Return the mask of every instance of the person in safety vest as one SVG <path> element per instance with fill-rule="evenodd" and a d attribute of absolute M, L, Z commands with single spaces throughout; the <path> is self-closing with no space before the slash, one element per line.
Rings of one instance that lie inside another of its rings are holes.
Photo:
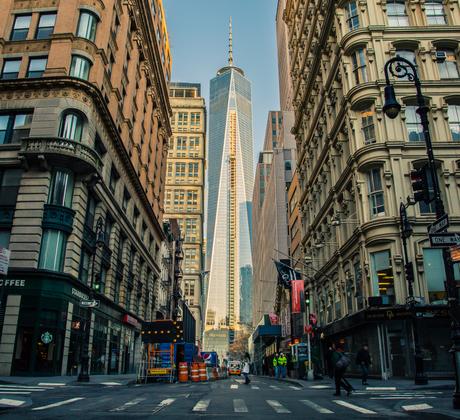
<path fill-rule="evenodd" d="M 287 377 L 286 376 L 287 368 L 287 359 L 283 352 L 282 352 L 278 358 L 279 372 L 279 376 L 283 378 Z"/>
<path fill-rule="evenodd" d="M 274 370 L 274 374 L 275 378 L 278 378 L 279 372 L 278 361 L 278 357 L 279 357 L 278 353 L 276 353 L 273 358 L 273 362 L 272 360 Z"/>

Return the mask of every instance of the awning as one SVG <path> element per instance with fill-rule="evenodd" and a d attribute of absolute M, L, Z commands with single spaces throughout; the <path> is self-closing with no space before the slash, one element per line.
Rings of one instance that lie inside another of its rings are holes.
<path fill-rule="evenodd" d="M 255 341 L 260 337 L 280 337 L 281 335 L 281 326 L 279 325 L 259 325 L 256 329 L 253 334 L 253 342 L 257 342 Z"/>

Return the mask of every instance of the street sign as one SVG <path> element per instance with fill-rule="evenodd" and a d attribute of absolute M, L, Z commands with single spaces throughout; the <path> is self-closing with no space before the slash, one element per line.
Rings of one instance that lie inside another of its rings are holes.
<path fill-rule="evenodd" d="M 438 233 L 443 231 L 449 227 L 449 221 L 448 216 L 449 215 L 445 214 L 439 218 L 433 223 L 429 225 L 427 229 L 429 234 L 431 234 Z"/>
<path fill-rule="evenodd" d="M 80 306 L 86 308 L 92 308 L 99 307 L 100 301 L 98 300 L 94 300 L 95 299 L 91 300 L 84 300 L 80 301 Z"/>
<path fill-rule="evenodd" d="M 10 250 L 6 248 L 0 247 L 0 275 L 7 275 L 8 271 L 10 255 L 11 254 Z"/>
<path fill-rule="evenodd" d="M 448 247 L 456 245 L 460 245 L 460 233 L 450 233 L 445 232 L 443 233 L 429 234 L 429 235 L 431 246 L 436 247 Z"/>

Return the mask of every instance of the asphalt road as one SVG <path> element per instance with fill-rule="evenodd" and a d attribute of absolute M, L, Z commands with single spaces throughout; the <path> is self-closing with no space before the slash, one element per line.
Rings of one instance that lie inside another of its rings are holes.
<path fill-rule="evenodd" d="M 328 385 L 317 383 L 310 385 L 306 384 L 305 388 L 264 378 L 253 377 L 250 385 L 245 385 L 240 377 L 208 383 L 186 384 L 154 384 L 125 386 L 79 385 L 57 387 L 47 386 L 20 386 L 0 385 L 0 398 L 15 398 L 26 395 L 30 398 L 30 406 L 5 410 L 0 413 L 2 419 L 113 419 L 117 418 L 214 419 L 241 418 L 270 420 L 268 419 L 366 418 L 384 418 L 435 419 L 460 418 L 460 415 L 450 410 L 451 392 L 439 390 L 418 390 L 420 391 L 373 389 L 359 389 L 351 396 L 334 397 L 332 388 Z"/>

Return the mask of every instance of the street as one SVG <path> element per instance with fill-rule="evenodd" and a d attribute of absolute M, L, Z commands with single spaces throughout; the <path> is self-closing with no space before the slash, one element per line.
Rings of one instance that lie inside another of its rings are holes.
<path fill-rule="evenodd" d="M 356 387 L 356 392 L 351 396 L 333 397 L 332 382 L 325 380 L 311 383 L 305 383 L 303 387 L 266 378 L 253 377 L 250 385 L 245 385 L 240 377 L 208 383 L 164 384 L 156 384 L 121 386 L 111 385 L 67 385 L 63 386 L 43 385 L 0 385 L 1 399 L 13 399 L 19 395 L 30 395 L 31 404 L 26 407 L 9 409 L 2 412 L 2 419 L 71 419 L 85 417 L 85 420 L 107 418 L 155 418 L 182 419 L 186 417 L 217 419 L 228 418 L 273 419 L 278 418 L 301 419 L 316 419 L 324 416 L 332 418 L 402 418 L 435 419 L 460 418 L 460 414 L 451 410 L 451 391 L 442 389 L 402 390 L 387 388 L 379 381 L 371 388 Z"/>

